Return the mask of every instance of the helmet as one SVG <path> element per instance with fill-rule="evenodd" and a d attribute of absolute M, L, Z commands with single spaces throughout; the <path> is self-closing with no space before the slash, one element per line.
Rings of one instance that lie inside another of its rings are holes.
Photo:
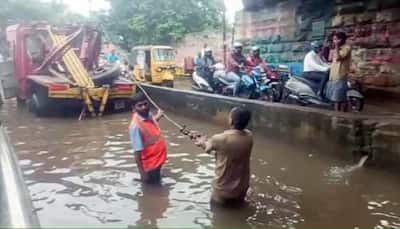
<path fill-rule="evenodd" d="M 242 48 L 243 46 L 244 45 L 240 42 L 234 42 L 233 47 L 236 48 Z"/>
<path fill-rule="evenodd" d="M 260 48 L 257 46 L 253 46 L 251 49 L 251 54 L 257 56 L 260 54 Z"/>
<path fill-rule="evenodd" d="M 212 54 L 212 50 L 210 48 L 206 48 L 204 51 L 204 54 L 207 56 L 211 56 Z"/>
<path fill-rule="evenodd" d="M 260 51 L 260 48 L 257 46 L 253 46 L 251 49 L 251 51 Z"/>
<path fill-rule="evenodd" d="M 311 45 L 311 49 L 318 52 L 321 48 L 322 47 L 322 43 L 318 41 L 313 41 L 312 43 L 311 41 L 310 47 Z"/>
<path fill-rule="evenodd" d="M 238 42 L 234 42 L 233 47 L 233 52 L 237 54 L 241 53 L 243 47 L 242 43 Z"/>

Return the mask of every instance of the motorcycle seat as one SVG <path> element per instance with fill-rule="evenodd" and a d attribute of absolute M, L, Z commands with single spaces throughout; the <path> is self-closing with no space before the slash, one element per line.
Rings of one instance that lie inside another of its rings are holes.
<path fill-rule="evenodd" d="M 226 85 L 233 85 L 234 83 L 235 82 L 230 82 L 226 80 L 221 78 L 217 78 L 217 80 Z"/>
<path fill-rule="evenodd" d="M 299 77 L 295 76 L 293 78 L 306 84 L 310 86 L 313 90 L 317 90 L 318 86 L 319 85 L 315 82 L 311 80 L 307 79 L 303 77 Z"/>

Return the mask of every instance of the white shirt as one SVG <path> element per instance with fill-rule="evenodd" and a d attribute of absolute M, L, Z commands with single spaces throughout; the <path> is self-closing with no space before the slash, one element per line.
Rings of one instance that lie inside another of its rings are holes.
<path fill-rule="evenodd" d="M 328 71 L 330 67 L 328 63 L 323 62 L 319 55 L 312 50 L 313 51 L 308 52 L 305 57 L 304 60 L 304 72 L 310 72 L 315 71 L 320 72 L 324 72 Z"/>

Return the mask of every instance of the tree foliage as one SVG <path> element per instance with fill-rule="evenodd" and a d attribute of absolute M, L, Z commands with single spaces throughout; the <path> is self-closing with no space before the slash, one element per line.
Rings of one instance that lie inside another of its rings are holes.
<path fill-rule="evenodd" d="M 25 22 L 42 21 L 46 21 L 52 24 L 60 24 L 81 22 L 85 21 L 85 17 L 79 14 L 73 13 L 69 11 L 66 6 L 59 1 L 54 1 L 44 2 L 36 0 L 1 0 L 0 15 L 0 53 L 7 53 L 7 45 L 5 35 L 5 30 L 6 26 L 12 24 Z"/>
<path fill-rule="evenodd" d="M 167 44 L 182 39 L 188 33 L 202 31 L 208 28 L 215 28 L 221 25 L 223 9 L 224 5 L 222 0 L 128 0 L 110 0 L 111 9 L 108 16 L 105 20 L 106 26 L 111 34 L 123 37 L 125 47 L 140 44 Z"/>
<path fill-rule="evenodd" d="M 73 23 L 78 22 L 84 20 L 84 16 L 68 11 L 67 7 L 59 1 L 54 1 L 44 2 L 36 0 L 1 0 L 2 5 L 0 8 L 0 21 L 3 25 L 6 24 L 23 22 L 42 21 L 47 21 L 52 24 Z"/>

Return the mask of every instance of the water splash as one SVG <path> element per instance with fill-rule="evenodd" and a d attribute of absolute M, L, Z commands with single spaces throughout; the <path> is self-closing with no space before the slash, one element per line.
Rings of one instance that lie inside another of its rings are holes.
<path fill-rule="evenodd" d="M 361 158 L 358 163 L 354 165 L 347 168 L 347 172 L 351 172 L 357 169 L 362 168 L 367 160 L 368 160 L 369 156 L 367 155 L 366 155 L 362 157 Z"/>

